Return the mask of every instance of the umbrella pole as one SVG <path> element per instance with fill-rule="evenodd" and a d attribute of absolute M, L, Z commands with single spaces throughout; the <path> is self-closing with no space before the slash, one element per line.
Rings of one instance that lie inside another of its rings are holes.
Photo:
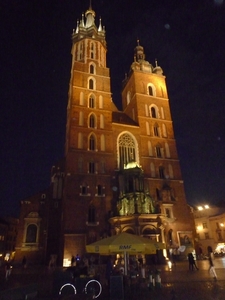
<path fill-rule="evenodd" d="M 124 272 L 125 270 L 125 275 L 127 275 L 127 254 L 128 253 L 124 252 L 124 258 L 125 268 Z"/>

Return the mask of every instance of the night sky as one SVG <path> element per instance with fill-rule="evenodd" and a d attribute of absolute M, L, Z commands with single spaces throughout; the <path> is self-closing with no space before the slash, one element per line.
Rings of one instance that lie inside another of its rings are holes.
<path fill-rule="evenodd" d="M 175 134 L 187 198 L 189 204 L 225 202 L 225 168 L 224 164 L 225 150 L 225 5 L 222 0 L 112 0 L 92 0 L 92 7 L 96 13 L 96 25 L 98 26 L 100 16 L 106 29 L 106 37 L 108 49 L 107 64 L 111 71 L 111 80 L 113 100 L 119 109 L 121 108 L 121 83 L 133 60 L 133 51 L 138 38 L 145 51 L 146 59 L 154 65 L 156 58 L 166 77 Z M 0 216 L 10 215 L 19 216 L 19 201 L 49 187 L 51 166 L 64 156 L 66 111 L 71 64 L 71 33 L 81 15 L 89 6 L 89 0 L 6 0 L 0 2 L 0 98 L 1 129 L 0 134 L 1 147 L 0 156 L 1 165 L 0 180 L 1 184 L 0 201 Z"/>

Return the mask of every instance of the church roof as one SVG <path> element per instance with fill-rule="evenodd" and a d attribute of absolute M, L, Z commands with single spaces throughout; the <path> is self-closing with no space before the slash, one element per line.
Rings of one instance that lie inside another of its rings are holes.
<path fill-rule="evenodd" d="M 113 112 L 112 115 L 112 122 L 114 123 L 125 124 L 133 126 L 138 126 L 138 124 L 128 116 L 125 113 L 121 112 L 117 111 L 119 112 Z"/>

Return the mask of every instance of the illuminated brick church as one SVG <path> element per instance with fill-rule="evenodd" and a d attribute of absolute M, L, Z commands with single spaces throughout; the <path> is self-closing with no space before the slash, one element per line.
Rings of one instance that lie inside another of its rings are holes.
<path fill-rule="evenodd" d="M 40 200 L 29 209 L 24 200 L 21 206 L 20 227 L 21 241 L 17 243 L 17 250 L 21 257 L 26 247 L 29 255 L 29 242 L 26 237 L 29 224 L 37 224 L 36 237 L 33 242 L 38 244 L 36 250 L 47 261 L 52 253 L 57 256 L 59 264 L 68 264 L 72 255 L 85 254 L 85 245 L 107 236 L 120 233 L 124 231 L 157 240 L 165 243 L 168 249 L 186 244 L 186 249 L 193 249 L 195 234 L 193 217 L 189 207 L 186 202 L 184 189 L 174 134 L 165 79 L 162 68 L 157 63 L 153 66 L 147 59 L 143 48 L 138 40 L 134 52 L 134 58 L 122 83 L 122 111 L 118 110 L 113 101 L 110 83 L 110 71 L 106 64 L 106 56 L 107 50 L 105 36 L 105 31 L 100 19 L 97 27 L 95 23 L 95 13 L 90 6 L 72 34 L 72 62 L 67 111 L 65 158 L 60 165 L 55 165 L 52 169 L 52 184 L 46 195 L 46 200 L 42 199 L 49 212 L 44 216 L 40 215 L 41 211 L 38 207 Z M 30 221 L 33 215 L 36 221 Z"/>

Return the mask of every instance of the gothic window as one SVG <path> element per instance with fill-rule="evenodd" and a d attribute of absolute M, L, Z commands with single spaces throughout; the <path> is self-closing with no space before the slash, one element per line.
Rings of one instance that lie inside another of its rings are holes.
<path fill-rule="evenodd" d="M 147 87 L 147 92 L 149 96 L 156 96 L 156 89 L 154 85 L 150 83 L 149 83 Z"/>
<path fill-rule="evenodd" d="M 148 141 L 148 150 L 149 156 L 153 156 L 153 154 L 152 145 L 150 141 Z"/>
<path fill-rule="evenodd" d="M 95 48 L 93 43 L 91 43 L 90 46 L 90 58 L 93 59 L 95 58 Z"/>
<path fill-rule="evenodd" d="M 102 109 L 103 107 L 103 97 L 101 94 L 99 97 L 99 108 Z"/>
<path fill-rule="evenodd" d="M 157 106 L 155 105 L 151 105 L 150 108 L 150 114 L 151 118 L 160 118 L 159 110 Z"/>
<path fill-rule="evenodd" d="M 165 147 L 166 157 L 169 158 L 170 158 L 170 151 L 168 143 L 165 143 Z"/>
<path fill-rule="evenodd" d="M 89 138 L 89 150 L 93 150 L 92 151 L 96 150 L 96 140 L 94 135 L 92 133 Z"/>
<path fill-rule="evenodd" d="M 160 158 L 162 157 L 162 151 L 160 145 L 157 145 L 155 149 L 156 149 L 156 156 Z"/>
<path fill-rule="evenodd" d="M 37 226 L 35 224 L 32 224 L 28 225 L 26 233 L 26 243 L 36 243 L 37 237 Z"/>
<path fill-rule="evenodd" d="M 79 132 L 78 135 L 78 147 L 79 149 L 83 149 L 83 134 Z"/>
<path fill-rule="evenodd" d="M 83 126 L 84 124 L 84 116 L 83 111 L 80 111 L 79 114 L 79 126 Z"/>
<path fill-rule="evenodd" d="M 155 136 L 159 137 L 160 136 L 160 132 L 158 124 L 155 124 L 153 128 L 154 133 L 154 137 Z"/>
<path fill-rule="evenodd" d="M 162 180 L 163 179 L 165 178 L 164 171 L 164 167 L 160 166 L 159 169 L 159 176 Z"/>
<path fill-rule="evenodd" d="M 152 86 L 148 86 L 148 94 L 152 96 L 153 96 L 153 91 Z"/>
<path fill-rule="evenodd" d="M 104 116 L 102 113 L 100 116 L 100 128 L 103 129 L 104 129 Z"/>
<path fill-rule="evenodd" d="M 83 195 L 87 195 L 87 186 L 88 185 L 84 184 L 80 187 L 81 189 L 81 193 L 79 194 Z"/>
<path fill-rule="evenodd" d="M 101 151 L 105 151 L 105 136 L 102 134 L 100 138 L 101 144 Z"/>
<path fill-rule="evenodd" d="M 131 135 L 130 135 L 126 133 L 122 135 L 121 135 L 119 139 L 119 151 L 120 167 L 123 169 L 125 165 L 127 165 L 129 162 L 136 161 L 137 157 L 136 156 L 135 142 Z"/>
<path fill-rule="evenodd" d="M 97 188 L 97 196 L 102 196 L 103 194 L 103 187 L 101 185 L 97 185 L 96 190 Z"/>
<path fill-rule="evenodd" d="M 152 118 L 156 118 L 156 111 L 155 107 L 151 107 L 151 116 Z"/>
<path fill-rule="evenodd" d="M 93 162 L 89 162 L 89 172 L 90 174 L 94 174 L 95 172 L 95 163 Z"/>
<path fill-rule="evenodd" d="M 92 94 L 89 98 L 89 108 L 95 108 L 95 99 L 93 95 Z"/>
<path fill-rule="evenodd" d="M 94 80 L 92 78 L 90 79 L 89 80 L 88 88 L 93 90 L 94 88 Z"/>
<path fill-rule="evenodd" d="M 90 64 L 89 68 L 89 72 L 90 74 L 94 74 L 95 72 L 95 68 L 93 64 Z"/>
<path fill-rule="evenodd" d="M 96 128 L 96 118 L 94 114 L 91 114 L 89 118 L 89 127 L 92 128 Z"/>
<path fill-rule="evenodd" d="M 94 205 L 90 205 L 89 207 L 88 214 L 88 223 L 95 223 L 96 218 L 95 217 L 95 209 Z"/>

